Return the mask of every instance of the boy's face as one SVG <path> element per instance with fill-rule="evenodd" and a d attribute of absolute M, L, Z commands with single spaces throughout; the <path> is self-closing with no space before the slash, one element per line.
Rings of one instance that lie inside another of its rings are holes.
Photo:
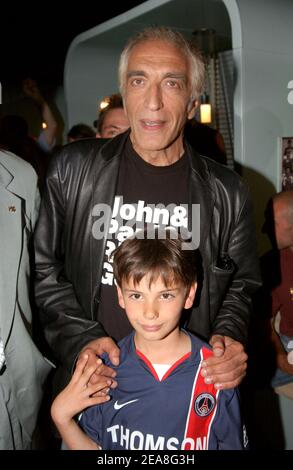
<path fill-rule="evenodd" d="M 127 316 L 137 335 L 147 340 L 151 341 L 164 339 L 171 333 L 178 328 L 182 310 L 184 308 L 190 308 L 193 304 L 197 285 L 195 282 L 190 289 L 187 288 L 181 284 L 175 283 L 166 287 L 163 281 L 160 277 L 149 286 L 149 276 L 144 276 L 139 284 L 134 285 L 132 278 L 128 281 L 122 281 L 122 287 L 117 286 L 118 292 L 118 298 L 120 306 L 126 310 Z"/>

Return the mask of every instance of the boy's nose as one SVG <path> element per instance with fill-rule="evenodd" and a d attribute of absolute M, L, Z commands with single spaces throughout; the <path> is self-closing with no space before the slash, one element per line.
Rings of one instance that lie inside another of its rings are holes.
<path fill-rule="evenodd" d="M 154 304 L 148 304 L 145 309 L 144 312 L 144 317 L 149 320 L 150 320 L 154 319 L 158 317 L 158 312 Z"/>

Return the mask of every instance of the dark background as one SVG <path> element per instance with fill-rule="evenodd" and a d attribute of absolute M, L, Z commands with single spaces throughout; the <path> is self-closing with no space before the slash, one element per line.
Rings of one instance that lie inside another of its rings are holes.
<path fill-rule="evenodd" d="M 5 0 L 1 3 L 0 14 L 0 79 L 3 89 L 5 86 L 14 88 L 19 86 L 23 78 L 31 77 L 37 80 L 41 88 L 48 91 L 53 90 L 62 83 L 64 63 L 67 50 L 74 37 L 82 32 L 122 13 L 139 4 L 145 2 L 135 0 L 97 1 L 64 2 L 54 3 L 50 1 L 36 3 L 21 2 L 17 3 L 10 0 Z"/>

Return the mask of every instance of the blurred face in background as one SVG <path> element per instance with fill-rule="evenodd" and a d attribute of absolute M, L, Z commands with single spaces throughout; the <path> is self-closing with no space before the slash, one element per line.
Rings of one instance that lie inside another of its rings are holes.
<path fill-rule="evenodd" d="M 288 208 L 285 200 L 278 199 L 273 202 L 274 223 L 275 233 L 275 237 L 277 245 L 279 249 L 291 248 L 293 251 L 293 222 L 292 224 L 288 215 Z"/>
<path fill-rule="evenodd" d="M 111 138 L 126 131 L 129 127 L 129 122 L 123 108 L 114 108 L 107 111 L 103 121 L 101 131 L 97 132 L 96 136 L 102 138 Z"/>

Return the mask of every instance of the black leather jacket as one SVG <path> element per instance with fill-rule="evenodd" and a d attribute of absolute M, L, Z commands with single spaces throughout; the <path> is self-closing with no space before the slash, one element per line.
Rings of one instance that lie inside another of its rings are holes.
<path fill-rule="evenodd" d="M 120 159 L 128 132 L 108 141 L 97 139 L 82 140 L 65 146 L 53 161 L 50 167 L 35 236 L 36 258 L 36 296 L 46 337 L 55 355 L 69 371 L 82 347 L 90 341 L 106 334 L 97 320 L 99 301 L 99 292 L 106 239 L 97 240 L 92 236 L 93 216 L 92 211 L 95 204 L 104 203 L 112 207 L 114 199 Z M 260 284 L 251 206 L 247 188 L 237 174 L 207 158 L 199 156 L 187 145 L 190 162 L 190 203 L 200 203 L 201 218 L 200 231 L 200 250 L 203 260 L 204 277 L 199 306 L 194 309 L 188 324 L 190 330 L 208 339 L 212 333 L 227 335 L 244 343 L 246 339 L 251 306 L 251 296 Z M 104 232 L 108 232 L 106 225 Z"/>

